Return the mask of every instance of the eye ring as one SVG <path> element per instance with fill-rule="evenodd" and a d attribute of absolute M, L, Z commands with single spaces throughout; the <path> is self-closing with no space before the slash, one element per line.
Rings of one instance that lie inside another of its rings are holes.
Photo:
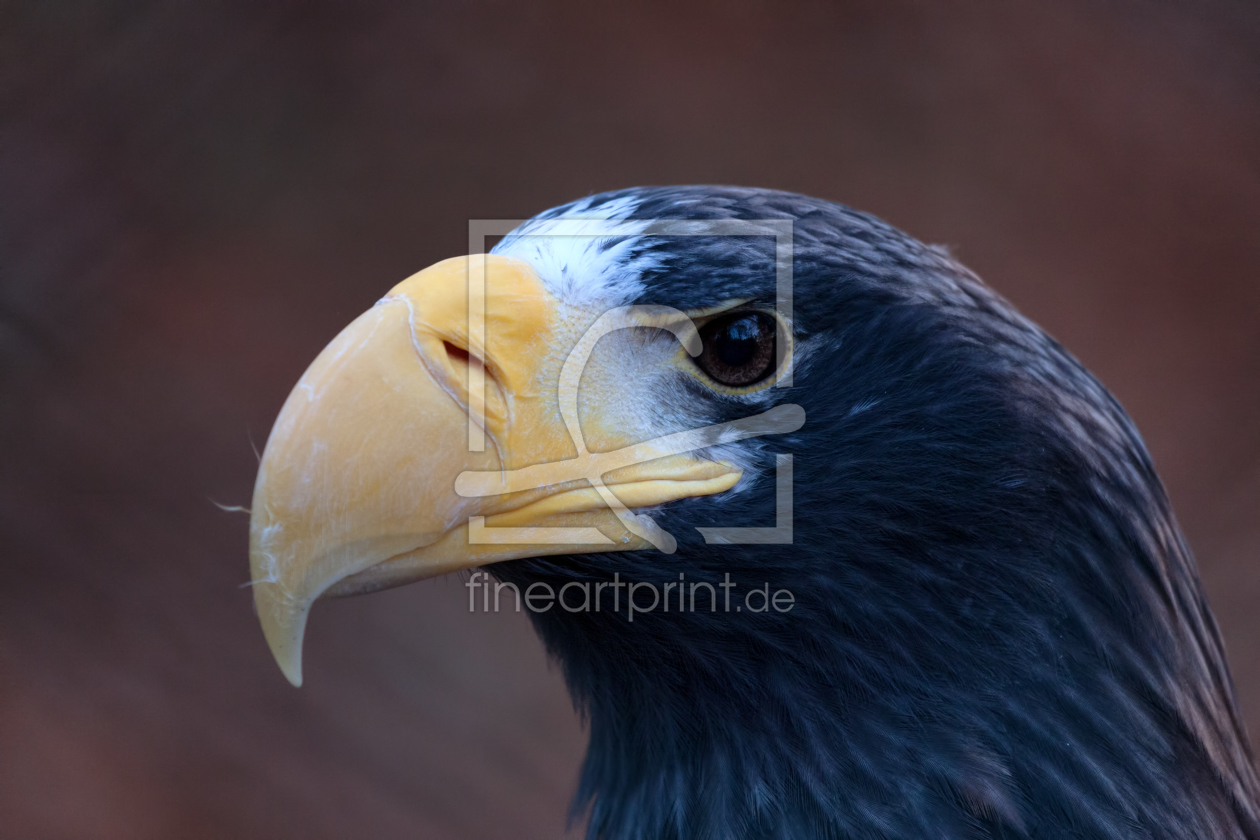
<path fill-rule="evenodd" d="M 782 360 L 779 342 L 785 338 L 778 319 L 770 313 L 753 309 L 741 309 L 720 314 L 704 322 L 699 328 L 703 351 L 694 360 L 696 367 L 717 385 L 738 392 L 758 390 L 757 386 L 773 378 Z"/>

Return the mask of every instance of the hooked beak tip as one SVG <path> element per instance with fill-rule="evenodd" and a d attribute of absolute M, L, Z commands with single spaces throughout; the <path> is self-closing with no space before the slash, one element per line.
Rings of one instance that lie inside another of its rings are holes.
<path fill-rule="evenodd" d="M 304 633 L 310 608 L 309 601 L 293 598 L 277 583 L 263 582 L 255 586 L 255 604 L 266 641 L 277 664 L 288 681 L 295 687 L 302 686 L 302 654 Z"/>

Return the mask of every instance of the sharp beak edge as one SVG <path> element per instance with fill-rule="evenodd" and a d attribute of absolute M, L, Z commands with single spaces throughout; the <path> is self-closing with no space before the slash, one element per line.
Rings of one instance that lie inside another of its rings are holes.
<path fill-rule="evenodd" d="M 444 261 L 405 280 L 346 328 L 316 358 L 287 399 L 270 434 L 256 479 L 251 514 L 250 557 L 255 603 L 265 637 L 284 675 L 296 686 L 302 683 L 302 644 L 309 608 L 320 596 L 357 594 L 508 559 L 551 554 L 648 548 L 652 537 L 610 507 L 605 491 L 575 477 L 590 471 L 572 468 L 576 460 L 599 458 L 579 450 L 558 414 L 554 358 L 557 348 L 575 341 L 572 319 L 525 262 L 478 254 Z M 741 476 L 732 465 L 672 453 L 647 463 L 643 458 L 610 474 L 605 484 L 623 510 L 728 490 Z M 466 497 L 455 490 L 460 474 L 503 475 L 527 467 L 545 471 L 530 489 L 512 489 L 504 479 L 491 482 L 512 491 Z M 613 410 L 592 420 L 614 441 L 620 421 Z"/>

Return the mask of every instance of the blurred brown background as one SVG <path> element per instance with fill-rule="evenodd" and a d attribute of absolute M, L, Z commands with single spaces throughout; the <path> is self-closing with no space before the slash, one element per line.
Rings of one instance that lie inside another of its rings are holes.
<path fill-rule="evenodd" d="M 317 607 L 309 635 L 306 688 L 290 689 L 271 660 L 251 610 L 245 520 L 210 503 L 249 504 L 257 446 L 304 367 L 338 330 L 406 274 L 465 250 L 468 218 L 517 218 L 595 191 L 641 184 L 729 182 L 808 192 L 874 212 L 923 239 L 945 244 L 1072 349 L 1118 394 L 1145 434 L 1195 552 L 1226 637 L 1250 728 L 1260 732 L 1260 166 L 1260 8 L 1253 3 L 750 3 L 591 6 L 537 2 L 478 6 L 390 2 L 0 2 L 0 838 L 542 838 L 561 834 L 585 739 L 558 677 L 522 615 L 468 616 L 457 579 Z"/>

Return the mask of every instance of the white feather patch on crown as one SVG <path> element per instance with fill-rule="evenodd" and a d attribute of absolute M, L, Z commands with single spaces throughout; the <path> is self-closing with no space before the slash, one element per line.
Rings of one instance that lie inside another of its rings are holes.
<path fill-rule="evenodd" d="M 542 213 L 519 226 L 492 249 L 491 253 L 523 260 L 532 266 L 547 289 L 564 303 L 579 307 L 615 307 L 633 301 L 644 289 L 641 272 L 658 264 L 657 258 L 637 253 L 641 235 L 651 224 L 650 220 L 627 220 L 641 203 L 637 198 L 623 197 L 592 206 L 591 198 Z"/>

